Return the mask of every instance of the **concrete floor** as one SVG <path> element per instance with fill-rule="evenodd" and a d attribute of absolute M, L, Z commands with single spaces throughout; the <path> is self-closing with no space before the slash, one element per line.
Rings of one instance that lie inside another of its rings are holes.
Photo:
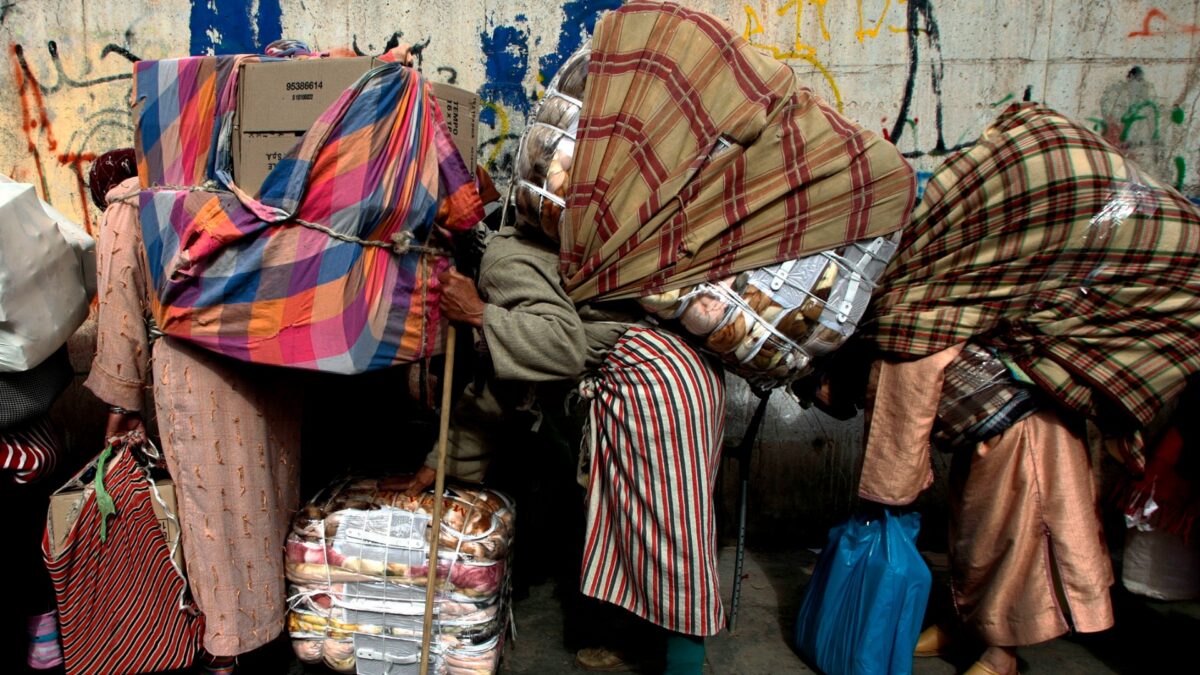
<path fill-rule="evenodd" d="M 1021 673 L 1052 673 L 1056 675 L 1162 672 L 1167 665 L 1195 655 L 1195 642 L 1200 636 L 1200 603 L 1156 603 L 1133 597 L 1118 588 L 1114 591 L 1118 626 L 1106 633 L 1062 639 L 1020 651 Z M 745 675 L 812 672 L 791 648 L 796 615 L 817 555 L 810 551 L 779 553 L 750 552 L 746 560 L 738 623 L 735 634 L 725 631 L 707 641 L 707 673 Z M 516 674 L 571 673 L 573 655 L 562 647 L 562 614 L 551 583 L 532 588 L 529 596 L 515 604 L 518 634 L 506 657 L 503 672 Z M 921 659 L 914 662 L 914 675 L 952 675 L 968 667 L 977 654 L 966 653 L 954 663 L 940 659 Z M 734 555 L 729 547 L 720 556 L 724 594 L 729 597 Z M 945 556 L 927 556 L 935 573 L 935 585 L 946 580 Z M 635 672 L 654 672 L 653 659 Z"/>
<path fill-rule="evenodd" d="M 1118 585 L 1114 590 L 1118 626 L 1102 634 L 1070 637 L 1019 651 L 1021 672 L 1060 675 L 1179 672 L 1178 663 L 1187 663 L 1196 654 L 1196 641 L 1200 636 L 1200 603 L 1158 603 L 1126 594 Z M 747 675 L 813 672 L 791 648 L 796 615 L 816 558 L 815 552 L 748 552 L 736 633 L 725 631 L 707 641 L 706 673 Z M 577 673 L 573 666 L 574 651 L 564 645 L 564 610 L 554 582 L 548 581 L 533 585 L 514 605 L 517 634 L 507 647 L 501 672 L 516 675 L 545 675 Z M 241 672 L 251 675 L 313 675 L 330 672 L 319 667 L 304 667 L 293 659 L 285 638 L 243 659 Z M 661 637 L 652 631 L 625 626 L 597 631 L 597 637 L 631 640 L 634 632 L 645 639 L 634 641 L 644 657 L 633 673 L 655 673 L 661 669 Z M 914 662 L 913 675 L 952 675 L 966 669 L 979 653 L 969 648 L 956 660 L 922 659 Z M 944 598 L 946 571 L 944 555 L 926 555 L 935 576 L 931 613 Z M 721 554 L 722 590 L 728 600 L 733 570 L 733 548 L 725 548 Z"/>

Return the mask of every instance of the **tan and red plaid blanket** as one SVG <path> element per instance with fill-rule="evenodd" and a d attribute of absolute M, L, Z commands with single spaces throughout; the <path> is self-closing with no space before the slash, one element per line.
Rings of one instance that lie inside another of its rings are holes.
<path fill-rule="evenodd" d="M 874 298 L 877 322 L 867 329 L 885 352 L 902 357 L 921 357 L 972 338 L 1006 352 L 1037 384 L 1069 408 L 1100 419 L 1099 409 L 1114 404 L 1140 426 L 1148 423 L 1162 404 L 1182 392 L 1186 377 L 1200 369 L 1200 211 L 1178 192 L 1155 181 L 1094 133 L 1039 105 L 1023 104 L 1011 106 L 985 132 L 976 145 L 949 158 L 935 172 Z M 1126 457 L 1136 468 L 1141 466 L 1140 442 L 1134 439 Z"/>
<path fill-rule="evenodd" d="M 906 223 L 914 202 L 913 172 L 894 146 L 838 114 L 810 90 L 799 85 L 789 66 L 757 51 L 730 28 L 709 15 L 672 4 L 634 1 L 606 15 L 595 27 L 587 86 L 568 192 L 561 246 L 564 283 L 575 302 L 635 297 L 712 280 L 896 231 Z"/>

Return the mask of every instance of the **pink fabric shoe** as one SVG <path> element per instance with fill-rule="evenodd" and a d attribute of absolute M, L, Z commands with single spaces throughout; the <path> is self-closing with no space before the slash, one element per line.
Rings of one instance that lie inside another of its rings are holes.
<path fill-rule="evenodd" d="M 28 620 L 28 632 L 30 641 L 27 662 L 30 668 L 36 670 L 47 670 L 62 665 L 63 661 L 60 643 L 56 610 L 44 614 L 31 616 Z"/>

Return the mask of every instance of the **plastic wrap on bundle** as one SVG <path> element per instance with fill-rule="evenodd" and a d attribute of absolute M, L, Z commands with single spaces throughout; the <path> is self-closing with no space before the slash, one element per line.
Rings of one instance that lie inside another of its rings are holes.
<path fill-rule="evenodd" d="M 997 352 L 969 341 L 959 354 L 945 369 L 941 397 L 932 435 L 933 445 L 948 451 L 968 447 L 996 436 L 1037 409 L 1037 401 L 1030 387 L 1018 382 Z"/>
<path fill-rule="evenodd" d="M 740 274 L 736 277 L 642 298 L 641 305 L 659 318 L 678 321 L 687 333 L 703 340 L 703 348 L 718 355 L 724 363 L 760 390 L 785 385 L 810 371 L 812 360 L 836 350 L 854 333 L 869 304 L 874 287 L 897 248 L 899 233 Z"/>
<path fill-rule="evenodd" d="M 516 177 L 513 188 L 517 222 L 521 225 L 539 228 L 555 241 L 559 241 L 559 225 L 563 213 L 575 148 L 575 141 L 590 57 L 590 47 L 586 44 L 565 62 L 547 88 L 519 144 L 516 162 Z"/>
<path fill-rule="evenodd" d="M 1126 238 L 1137 236 L 1127 231 L 1127 227 L 1137 227 L 1138 220 L 1152 217 L 1162 208 L 1159 192 L 1138 178 L 1137 168 L 1127 163 L 1125 170 L 1130 179 L 1113 182 L 1108 188 L 1109 192 L 1107 200 L 1095 215 L 1091 217 L 1076 247 L 1085 253 L 1105 249 L 1119 236 Z M 1045 269 L 1042 275 L 1043 282 L 1053 282 L 1060 279 L 1081 276 L 1077 268 L 1079 255 L 1062 255 L 1056 257 Z M 1081 295 L 1089 295 L 1092 282 L 1097 279 L 1103 279 L 1104 265 L 1099 265 L 1085 275 L 1078 289 Z M 1133 224 L 1126 225 L 1132 218 Z"/>
<path fill-rule="evenodd" d="M 308 663 L 322 662 L 339 673 L 414 673 L 419 661 L 428 567 L 428 541 L 434 496 L 428 493 L 415 497 L 380 489 L 378 480 L 362 479 L 338 481 L 297 513 L 286 546 L 286 572 L 290 583 L 288 629 L 297 658 Z M 514 528 L 514 512 L 509 498 L 488 490 L 448 488 L 445 494 L 437 573 L 439 587 L 434 607 L 434 643 L 431 647 L 431 672 L 452 674 L 493 672 L 498 664 L 500 643 L 507 624 L 508 555 Z M 477 664 L 469 670 L 455 663 Z"/>

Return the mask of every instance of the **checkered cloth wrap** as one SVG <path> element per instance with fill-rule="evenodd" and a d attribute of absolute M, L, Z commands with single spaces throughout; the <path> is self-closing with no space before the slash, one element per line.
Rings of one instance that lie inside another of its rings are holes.
<path fill-rule="evenodd" d="M 1024 103 L 1007 108 L 973 147 L 952 156 L 934 173 L 874 300 L 877 322 L 868 329 L 885 353 L 904 358 L 921 357 L 973 338 L 1008 354 L 1033 381 L 1067 407 L 1105 423 L 1096 408 L 1115 405 L 1141 426 L 1149 422 L 1162 404 L 1181 392 L 1188 374 L 1200 370 L 1200 212 L 1176 191 L 1155 181 L 1095 134 L 1045 107 Z M 1125 458 L 1135 468 L 1142 466 L 1140 439 L 1131 437 Z"/>
<path fill-rule="evenodd" d="M 1037 404 L 1029 385 L 1016 381 L 1000 358 L 987 349 L 969 342 L 952 362 L 945 368 L 941 397 L 932 436 L 934 445 L 946 451 L 968 448 L 973 450 L 975 445 L 1001 433 L 1037 409 Z"/>
<path fill-rule="evenodd" d="M 33 368 L 25 371 L 0 373 L 0 433 L 22 425 L 48 412 L 61 393 L 69 386 L 75 376 L 66 345 Z"/>
<path fill-rule="evenodd" d="M 789 66 L 759 52 L 727 26 L 706 14 L 670 4 L 634 1 L 606 15 L 596 25 L 560 246 L 566 289 L 577 303 L 598 299 L 628 298 L 713 280 L 898 230 L 907 220 L 916 194 L 912 170 L 893 146 L 838 114 L 808 89 L 800 86 Z"/>
<path fill-rule="evenodd" d="M 437 241 L 435 223 L 449 230 L 467 230 L 482 218 L 482 206 L 473 180 L 454 146 L 428 85 L 415 70 L 390 63 L 365 75 L 324 113 L 266 179 L 258 196 L 247 195 L 232 181 L 230 152 L 240 64 L 270 58 L 241 55 L 138 62 L 135 66 L 136 146 L 141 184 L 140 213 L 152 282 L 152 312 L 161 332 L 249 362 L 354 374 L 427 357 L 441 347 L 436 275 L 450 264 L 446 257 L 421 247 Z M 304 225 L 299 220 L 331 229 L 342 239 Z M 416 247 L 390 248 L 397 238 Z M 387 244 L 383 247 L 367 246 L 352 239 Z"/>

